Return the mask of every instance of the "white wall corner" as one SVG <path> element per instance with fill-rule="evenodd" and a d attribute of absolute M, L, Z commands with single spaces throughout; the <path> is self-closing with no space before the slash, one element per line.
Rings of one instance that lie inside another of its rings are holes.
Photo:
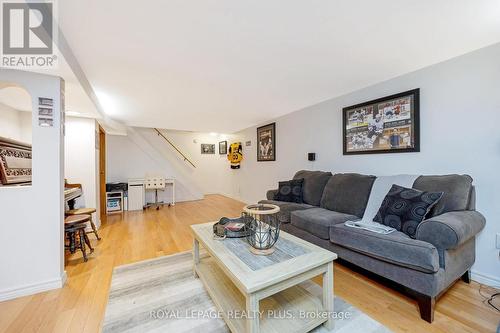
<path fill-rule="evenodd" d="M 471 279 L 479 283 L 493 287 L 499 288 L 500 286 L 500 277 L 496 276 L 494 276 L 482 273 L 475 270 L 471 270 Z"/>

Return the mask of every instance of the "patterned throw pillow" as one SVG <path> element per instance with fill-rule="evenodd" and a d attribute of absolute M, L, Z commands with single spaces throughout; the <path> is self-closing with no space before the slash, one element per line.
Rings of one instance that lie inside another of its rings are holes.
<path fill-rule="evenodd" d="M 303 196 L 302 187 L 304 179 L 295 179 L 288 181 L 283 181 L 279 182 L 279 187 L 278 192 L 275 197 L 276 200 L 281 201 L 299 203 L 303 203 Z"/>
<path fill-rule="evenodd" d="M 425 192 L 418 190 L 399 186 L 394 184 L 384 199 L 378 212 L 374 219 L 374 221 L 394 228 L 406 234 L 412 238 L 415 238 L 417 226 L 423 221 L 428 213 L 432 208 L 443 196 L 443 192 Z"/>

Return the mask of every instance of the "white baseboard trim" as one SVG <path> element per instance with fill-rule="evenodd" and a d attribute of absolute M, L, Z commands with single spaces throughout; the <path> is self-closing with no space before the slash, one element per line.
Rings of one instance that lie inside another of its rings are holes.
<path fill-rule="evenodd" d="M 499 287 L 500 285 L 500 279 L 499 277 L 486 274 L 478 272 L 474 270 L 471 271 L 471 279 L 482 284 L 494 287 Z"/>
<path fill-rule="evenodd" d="M 67 280 L 67 272 L 64 270 L 61 276 L 61 287 L 62 287 L 66 284 Z"/>
<path fill-rule="evenodd" d="M 227 197 L 231 199 L 232 199 L 242 202 L 247 205 L 252 204 L 248 202 L 246 202 L 240 197 L 239 196 L 226 193 L 222 193 L 222 192 L 220 193 L 215 193 L 226 197 Z"/>
<path fill-rule="evenodd" d="M 0 302 L 9 300 L 38 293 L 60 288 L 66 283 L 67 276 L 65 271 L 60 278 L 49 280 L 34 284 L 26 285 L 11 289 L 4 290 L 0 291 Z"/>

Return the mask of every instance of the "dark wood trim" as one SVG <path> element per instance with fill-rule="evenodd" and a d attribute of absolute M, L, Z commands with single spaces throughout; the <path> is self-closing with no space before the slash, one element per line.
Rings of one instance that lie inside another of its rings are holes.
<path fill-rule="evenodd" d="M 342 115 L 343 155 L 355 155 L 374 154 L 397 153 L 420 152 L 420 88 L 415 89 L 396 94 L 391 95 L 343 108 L 342 111 Z M 363 151 L 355 151 L 347 152 L 347 142 L 346 138 L 347 130 L 347 111 L 383 102 L 387 100 L 408 96 L 409 95 L 413 95 L 414 109 L 412 121 L 413 131 L 413 140 L 414 148 L 394 149 L 375 150 Z"/>
<path fill-rule="evenodd" d="M 421 318 L 430 323 L 432 323 L 434 319 L 434 315 L 435 303 L 436 299 L 433 297 L 421 294 L 417 294 L 419 295 L 415 295 L 419 308 Z"/>
<path fill-rule="evenodd" d="M 99 133 L 98 132 L 99 138 L 99 197 L 100 209 L 99 216 L 100 214 L 101 225 L 106 218 L 106 134 L 104 129 L 99 125 L 98 129 Z M 99 238 L 96 233 L 97 238 Z"/>

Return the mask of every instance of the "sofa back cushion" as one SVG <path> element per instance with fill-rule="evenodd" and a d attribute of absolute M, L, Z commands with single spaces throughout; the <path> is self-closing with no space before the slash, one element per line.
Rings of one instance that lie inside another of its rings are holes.
<path fill-rule="evenodd" d="M 354 215 L 361 218 L 363 216 L 370 194 L 372 186 L 376 178 L 375 176 L 357 174 L 353 173 L 347 173 L 343 174 L 336 174 L 332 176 L 325 187 L 321 201 L 321 207 L 338 212 Z"/>
<path fill-rule="evenodd" d="M 302 187 L 303 195 L 303 202 L 310 205 L 319 206 L 325 185 L 332 176 L 332 172 L 314 171 L 302 170 L 297 172 L 293 178 L 296 179 L 304 179 Z"/>
<path fill-rule="evenodd" d="M 444 192 L 443 196 L 430 212 L 428 216 L 429 217 L 437 216 L 450 211 L 461 211 L 466 210 L 470 207 L 471 193 L 473 190 L 472 183 L 473 179 L 468 175 L 461 175 L 454 174 L 450 175 L 443 175 L 421 176 L 416 179 L 413 185 L 413 188 L 423 191 L 434 192 Z"/>

